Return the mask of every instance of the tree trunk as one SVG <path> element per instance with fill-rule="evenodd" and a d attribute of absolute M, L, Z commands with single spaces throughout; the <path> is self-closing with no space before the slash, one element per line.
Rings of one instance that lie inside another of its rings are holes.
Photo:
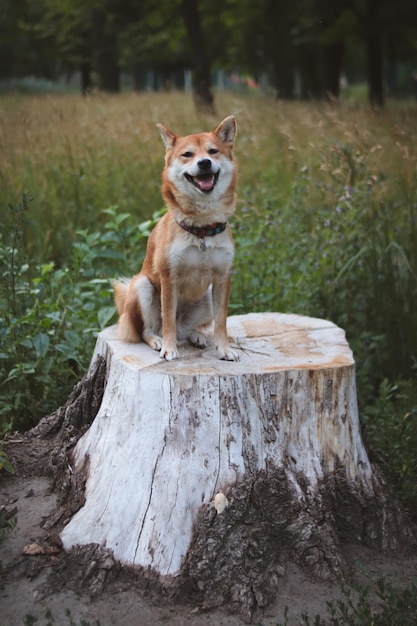
<path fill-rule="evenodd" d="M 84 61 L 81 65 L 80 69 L 81 79 L 81 91 L 83 95 L 88 95 L 91 91 L 93 87 L 92 77 L 91 70 L 91 65 L 89 61 Z"/>
<path fill-rule="evenodd" d="M 100 90 L 110 93 L 116 93 L 120 91 L 120 81 L 116 33 L 113 25 L 106 24 L 106 13 L 101 9 L 94 9 L 93 28 L 98 78 L 98 85 Z"/>
<path fill-rule="evenodd" d="M 332 44 L 323 46 L 325 83 L 325 89 L 326 97 L 331 101 L 339 99 L 340 91 L 340 78 L 341 66 L 344 48 L 343 40 Z"/>
<path fill-rule="evenodd" d="M 368 97 L 371 105 L 378 108 L 382 107 L 384 103 L 383 72 L 382 49 L 381 37 L 378 17 L 379 9 L 379 0 L 368 0 L 367 5 L 367 14 L 365 24 L 365 37 L 367 60 L 368 86 Z"/>
<path fill-rule="evenodd" d="M 214 113 L 214 100 L 211 87 L 210 66 L 207 54 L 196 0 L 182 0 L 182 8 L 185 25 L 193 56 L 193 64 L 194 76 L 193 87 L 195 103 L 198 110 L 204 112 Z"/>
<path fill-rule="evenodd" d="M 384 104 L 384 97 L 382 71 L 382 57 L 381 42 L 379 33 L 370 31 L 367 35 L 366 43 L 368 70 L 368 95 L 370 103 L 374 107 L 382 107 Z"/>
<path fill-rule="evenodd" d="M 93 89 L 91 49 L 91 31 L 87 31 L 83 34 L 82 41 L 79 52 L 81 56 L 80 68 L 81 82 L 81 94 L 86 95 Z"/>
<path fill-rule="evenodd" d="M 86 482 L 84 503 L 60 533 L 65 549 L 78 545 L 98 544 L 112 550 L 119 561 L 149 570 L 171 588 L 173 596 L 200 603 L 207 608 L 229 603 L 249 621 L 258 607 L 264 607 L 276 597 L 288 561 L 296 562 L 321 578 L 330 578 L 348 571 L 340 549 L 342 542 L 357 542 L 383 549 L 395 549 L 411 540 L 411 528 L 378 472 L 371 465 L 361 439 L 356 400 L 354 361 L 343 331 L 330 322 L 301 316 L 266 313 L 228 318 L 228 332 L 241 354 L 240 362 L 221 362 L 211 348 L 203 352 L 189 346 L 181 347 L 179 361 L 165 362 L 145 344 L 129 344 L 116 340 L 114 326 L 100 333 L 91 366 L 94 372 L 104 360 L 107 364 L 107 381 L 99 413 L 77 444 L 69 461 L 74 485 Z"/>

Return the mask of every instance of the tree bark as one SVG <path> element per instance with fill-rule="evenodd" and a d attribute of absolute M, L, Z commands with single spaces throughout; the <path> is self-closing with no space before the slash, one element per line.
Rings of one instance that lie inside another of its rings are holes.
<path fill-rule="evenodd" d="M 368 0 L 367 5 L 367 13 L 365 21 L 365 39 L 367 59 L 368 85 L 368 96 L 370 104 L 374 107 L 379 108 L 384 105 L 383 71 L 382 48 L 379 20 L 379 0 Z"/>
<path fill-rule="evenodd" d="M 323 46 L 324 61 L 325 91 L 326 97 L 331 101 L 339 99 L 340 93 L 340 76 L 344 45 L 342 40 L 333 44 Z"/>
<path fill-rule="evenodd" d="M 222 362 L 211 348 L 203 352 L 189 346 L 181 348 L 179 361 L 165 362 L 145 344 L 127 344 L 116 340 L 114 327 L 100 333 L 91 367 L 99 360 L 107 363 L 107 382 L 100 410 L 88 431 L 79 440 L 70 459 L 74 484 L 86 481 L 85 502 L 60 533 L 65 549 L 80 545 L 98 544 L 112 550 L 115 557 L 124 563 L 149 569 L 170 587 L 173 597 L 199 603 L 206 608 L 228 603 L 247 620 L 276 597 L 288 561 L 295 561 L 314 575 L 327 579 L 348 572 L 340 548 L 343 542 L 361 543 L 381 549 L 395 549 L 412 540 L 409 524 L 378 471 L 371 466 L 361 438 L 356 401 L 354 360 L 342 330 L 327 321 L 293 315 L 252 314 L 228 318 L 228 332 L 242 354 L 239 363 Z"/>
<path fill-rule="evenodd" d="M 211 87 L 210 65 L 207 53 L 196 0 L 182 0 L 182 8 L 184 21 L 193 56 L 193 67 L 194 79 L 193 84 L 194 100 L 198 110 L 204 112 L 214 113 L 214 99 Z"/>
<path fill-rule="evenodd" d="M 92 75 L 91 70 L 91 65 L 89 61 L 83 61 L 80 68 L 81 82 L 81 93 L 84 95 L 88 95 L 91 91 L 93 87 Z"/>
<path fill-rule="evenodd" d="M 114 26 L 106 23 L 106 14 L 102 9 L 96 8 L 93 12 L 93 33 L 96 52 L 96 59 L 99 87 L 100 90 L 110 93 L 118 93 L 120 90 L 120 76 L 118 59 L 117 40 Z"/>

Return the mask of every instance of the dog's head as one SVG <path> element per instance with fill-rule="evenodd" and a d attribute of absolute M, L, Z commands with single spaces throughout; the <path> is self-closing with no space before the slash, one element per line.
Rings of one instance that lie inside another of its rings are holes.
<path fill-rule="evenodd" d="M 233 191 L 236 177 L 236 170 L 232 153 L 234 140 L 236 133 L 236 122 L 234 116 L 229 116 L 220 123 L 215 130 L 186 136 L 178 136 L 160 124 L 157 125 L 166 148 L 166 165 L 164 173 L 164 183 L 173 185 L 178 192 L 192 199 L 199 204 L 208 200 L 207 195 L 218 201 Z"/>

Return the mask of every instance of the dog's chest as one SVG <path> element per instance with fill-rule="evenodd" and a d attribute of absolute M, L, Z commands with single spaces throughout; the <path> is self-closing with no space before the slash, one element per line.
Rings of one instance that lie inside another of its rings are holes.
<path fill-rule="evenodd" d="M 211 282 L 215 274 L 222 273 L 227 273 L 230 269 L 233 259 L 233 247 L 230 239 L 225 237 L 222 242 L 216 241 L 212 238 L 199 239 L 192 235 L 191 243 L 180 244 L 172 245 L 170 253 L 170 266 L 180 281 L 201 282 Z"/>

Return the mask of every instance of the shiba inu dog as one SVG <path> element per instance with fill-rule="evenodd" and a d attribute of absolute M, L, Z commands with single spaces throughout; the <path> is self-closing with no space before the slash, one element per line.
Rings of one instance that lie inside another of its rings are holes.
<path fill-rule="evenodd" d="M 160 124 L 157 125 L 166 149 L 165 164 L 162 176 L 162 192 L 168 211 L 159 221 L 149 236 L 144 262 L 140 273 L 127 282 L 117 282 L 113 284 L 116 305 L 119 316 L 118 339 L 133 342 L 142 340 L 168 361 L 179 358 L 177 342 L 187 339 L 195 346 L 205 348 L 207 340 L 202 330 L 214 321 L 213 335 L 219 358 L 232 361 L 237 360 L 239 355 L 230 348 L 226 330 L 226 325 L 230 288 L 230 276 L 234 253 L 234 248 L 230 227 L 227 222 L 234 212 L 237 171 L 232 152 L 236 131 L 236 122 L 234 116 L 228 116 L 212 131 L 183 136 L 178 136 Z"/>

